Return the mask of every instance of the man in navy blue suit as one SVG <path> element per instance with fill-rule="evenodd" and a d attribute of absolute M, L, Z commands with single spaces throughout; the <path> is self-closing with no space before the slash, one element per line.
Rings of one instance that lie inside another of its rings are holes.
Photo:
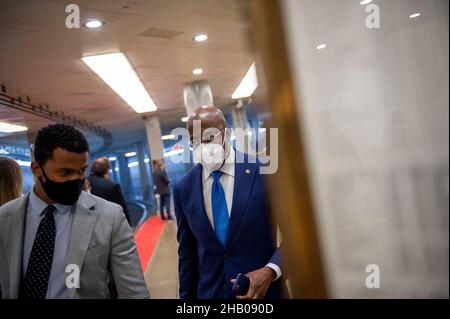
<path fill-rule="evenodd" d="M 199 163 L 174 186 L 174 201 L 178 227 L 177 237 L 179 244 L 179 292 L 182 299 L 210 298 L 219 299 L 230 299 L 235 297 L 232 288 L 238 273 L 246 274 L 250 280 L 250 286 L 246 295 L 236 297 L 242 299 L 275 298 L 283 298 L 282 286 L 280 254 L 274 242 L 264 184 L 259 172 L 260 162 L 246 154 L 238 153 L 230 144 L 231 130 L 227 128 L 225 118 L 220 110 L 212 106 L 204 106 L 196 109 L 187 122 L 195 157 Z"/>

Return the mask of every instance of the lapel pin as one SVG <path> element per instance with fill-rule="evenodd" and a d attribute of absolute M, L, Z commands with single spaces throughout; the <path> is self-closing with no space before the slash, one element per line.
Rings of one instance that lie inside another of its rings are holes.
<path fill-rule="evenodd" d="M 248 169 L 246 169 L 245 172 L 245 174 L 249 175 L 250 174 L 250 170 Z"/>

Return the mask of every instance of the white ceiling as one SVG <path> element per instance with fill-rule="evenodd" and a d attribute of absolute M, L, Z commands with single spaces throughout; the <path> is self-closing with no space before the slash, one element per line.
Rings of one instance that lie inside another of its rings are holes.
<path fill-rule="evenodd" d="M 93 30 L 85 28 L 69 29 L 65 27 L 65 6 L 69 2 L 54 0 L 0 1 L 0 83 L 6 86 L 9 94 L 22 96 L 29 95 L 34 104 L 47 104 L 52 108 L 102 126 L 112 132 L 115 146 L 141 140 L 145 135 L 143 116 L 137 114 L 80 61 L 83 56 L 120 51 L 126 53 L 159 108 L 162 124 L 175 125 L 185 113 L 182 95 L 183 84 L 194 80 L 207 79 L 210 83 L 216 105 L 221 106 L 231 102 L 231 94 L 253 60 L 247 39 L 249 26 L 242 9 L 247 1 L 222 0 L 80 0 L 76 2 L 80 7 L 82 22 L 89 18 L 98 18 L 106 23 L 100 30 Z M 47 120 L 15 110 L 0 106 L 0 119 L 27 125 L 32 133 L 47 124 Z M 209 36 L 208 42 L 195 43 L 192 39 L 197 32 L 206 32 Z M 192 75 L 192 69 L 202 67 L 205 72 L 199 76 Z"/>

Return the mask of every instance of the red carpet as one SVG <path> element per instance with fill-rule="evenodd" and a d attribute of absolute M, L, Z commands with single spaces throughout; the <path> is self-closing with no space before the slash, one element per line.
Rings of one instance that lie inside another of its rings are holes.
<path fill-rule="evenodd" d="M 147 268 L 149 262 L 157 243 L 158 243 L 159 239 L 165 224 L 160 218 L 159 216 L 151 216 L 139 227 L 135 233 L 135 238 L 137 249 L 139 255 L 142 268 L 143 272 L 145 272 Z"/>

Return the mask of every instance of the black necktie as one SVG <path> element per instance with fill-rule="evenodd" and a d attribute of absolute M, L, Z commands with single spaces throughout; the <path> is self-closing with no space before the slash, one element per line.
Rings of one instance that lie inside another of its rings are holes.
<path fill-rule="evenodd" d="M 56 208 L 50 204 L 43 212 L 45 215 L 41 221 L 38 228 L 31 252 L 30 257 L 25 276 L 22 282 L 20 293 L 20 298 L 27 299 L 45 299 L 46 296 L 53 257 L 55 241 L 56 229 L 54 217 L 53 213 Z"/>

